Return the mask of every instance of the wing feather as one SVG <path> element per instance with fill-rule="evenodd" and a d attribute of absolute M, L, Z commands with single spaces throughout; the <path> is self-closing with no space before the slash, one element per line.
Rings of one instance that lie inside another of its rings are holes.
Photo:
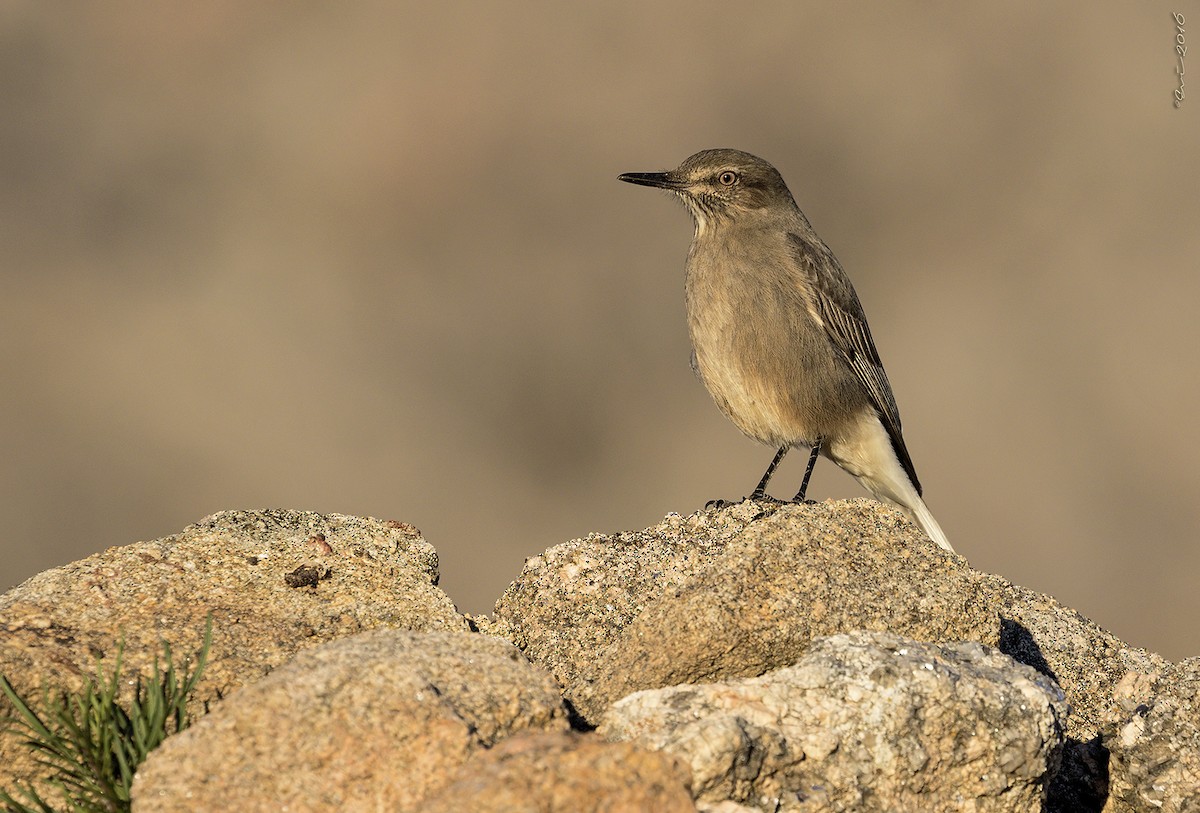
<path fill-rule="evenodd" d="M 891 387 L 873 340 L 862 306 L 852 285 L 836 258 L 823 242 L 789 232 L 788 237 L 811 292 L 810 302 L 814 318 L 821 324 L 830 340 L 860 381 L 888 433 L 897 456 L 919 494 L 922 490 L 902 436 L 900 417 Z"/>

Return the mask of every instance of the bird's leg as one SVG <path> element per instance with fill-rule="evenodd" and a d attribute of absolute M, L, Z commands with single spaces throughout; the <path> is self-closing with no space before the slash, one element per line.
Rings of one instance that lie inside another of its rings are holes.
<path fill-rule="evenodd" d="M 780 501 L 765 494 L 765 489 L 769 480 L 780 462 L 790 447 L 782 446 L 778 451 L 756 488 L 748 498 L 742 498 L 757 501 L 766 501 L 776 503 Z M 715 499 L 706 503 L 706 509 L 722 509 L 737 503 L 722 499 Z"/>
<path fill-rule="evenodd" d="M 800 489 L 792 501 L 795 503 L 806 503 L 806 493 L 809 481 L 822 447 L 822 442 L 819 438 L 812 447 L 810 455 Z"/>
<path fill-rule="evenodd" d="M 769 480 L 780 462 L 790 447 L 784 444 L 778 451 L 757 486 L 749 497 L 752 500 L 761 500 L 766 497 L 765 490 Z"/>

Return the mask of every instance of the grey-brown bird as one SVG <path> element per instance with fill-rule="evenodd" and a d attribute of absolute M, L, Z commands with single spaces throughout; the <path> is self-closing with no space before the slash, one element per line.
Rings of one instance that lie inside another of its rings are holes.
<path fill-rule="evenodd" d="M 683 201 L 695 220 L 695 232 L 686 263 L 686 309 L 695 370 L 723 413 L 746 435 L 779 450 L 750 498 L 764 499 L 767 483 L 786 452 L 796 444 L 812 448 L 797 502 L 803 502 L 816 457 L 822 453 L 856 478 L 873 495 L 901 507 L 942 549 L 953 550 L 922 498 L 921 486 L 902 436 L 898 409 L 858 296 L 838 261 L 800 210 L 779 172 L 765 160 L 735 149 L 709 149 L 687 158 L 678 168 L 665 172 L 621 174 L 619 180 L 671 191 Z"/>

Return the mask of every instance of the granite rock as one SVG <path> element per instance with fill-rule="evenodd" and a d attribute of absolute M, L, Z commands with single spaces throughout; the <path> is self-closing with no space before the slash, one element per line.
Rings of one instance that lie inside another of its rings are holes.
<path fill-rule="evenodd" d="M 306 650 L 266 677 L 221 702 L 208 715 L 155 750 L 136 774 L 133 790 L 134 813 L 210 810 L 267 811 L 418 811 L 425 796 L 447 784 L 472 753 L 494 745 L 515 732 L 531 729 L 564 731 L 569 727 L 556 684 L 547 673 L 530 665 L 511 644 L 485 635 L 375 630 Z"/>
<path fill-rule="evenodd" d="M 454 781 L 423 801 L 422 813 L 605 813 L 689 813 L 696 810 L 689 788 L 690 773 L 682 761 L 665 752 L 645 750 L 630 743 L 610 743 L 593 734 L 532 731 L 518 733 L 491 749 L 478 752 L 460 768 Z"/>
<path fill-rule="evenodd" d="M 641 691 L 616 702 L 606 713 L 597 732 L 609 739 L 627 741 L 680 756 L 691 765 L 693 790 L 699 800 L 716 803 L 728 800 L 766 810 L 793 811 L 1020 811 L 1039 810 L 1048 782 L 1057 770 L 1067 709 L 1061 690 L 1047 677 L 982 644 L 933 645 L 915 642 L 890 633 L 858 633 L 819 639 L 796 664 L 758 677 Z"/>
<path fill-rule="evenodd" d="M 1168 667 L 1153 675 L 1130 674 L 1119 684 L 1115 693 L 1116 708 L 1112 720 L 1104 729 L 1103 743 L 1109 752 L 1110 786 L 1107 813 L 1130 813 L 1147 810 L 1160 810 L 1166 813 L 1195 813 L 1200 810 L 1200 658 L 1191 658 Z"/>
<path fill-rule="evenodd" d="M 195 710 L 282 665 L 299 650 L 365 630 L 383 627 L 467 631 L 467 624 L 438 586 L 438 555 L 413 526 L 403 523 L 331 514 L 274 510 L 270 511 L 227 511 L 212 515 L 171 537 L 117 547 L 39 574 L 0 597 L 0 669 L 23 695 L 36 698 L 45 684 L 72 691 L 96 671 L 98 658 L 110 669 L 118 646 L 123 641 L 123 684 L 132 685 L 134 675 L 147 675 L 168 642 L 178 664 L 198 650 L 209 615 L 214 623 L 210 660 L 194 699 Z M 0 788 L 40 774 L 12 732 L 0 733 Z M 296 584 L 296 572 L 316 574 Z"/>
<path fill-rule="evenodd" d="M 1197 811 L 1197 661 L 1174 664 L 1127 644 L 1055 600 L 978 571 L 930 543 L 901 513 L 869 500 L 803 505 L 751 502 L 667 518 L 652 529 L 572 540 L 531 559 L 489 617 L 462 617 L 437 586 L 437 553 L 405 523 L 288 511 L 222 512 L 168 538 L 121 547 L 36 576 L 0 598 L 0 669 L 30 698 L 46 683 L 70 692 L 111 658 L 124 639 L 124 686 L 147 672 L 168 641 L 178 664 L 195 654 L 207 619 L 214 621 L 210 663 L 192 703 L 213 712 L 153 754 L 136 779 L 138 810 L 263 809 L 511 809 L 523 800 L 546 809 L 695 809 L 704 813 L 872 809 L 883 798 L 898 809 L 1040 810 L 1044 813 L 1118 813 L 1146 809 Z M 38 775 L 11 733 L 0 736 L 0 787 Z M 605 736 L 567 734 L 568 721 L 586 731 L 601 722 Z"/>
<path fill-rule="evenodd" d="M 1167 664 L 1160 656 L 1134 648 L 1055 600 L 970 568 L 965 559 L 938 549 L 901 513 L 870 499 L 798 505 L 751 501 L 685 516 L 673 515 L 646 531 L 584 538 L 560 544 L 531 559 L 496 605 L 493 632 L 506 635 L 534 661 L 548 668 L 564 686 L 564 694 L 583 724 L 595 724 L 612 703 L 637 690 L 757 675 L 794 663 L 817 637 L 859 630 L 889 631 L 927 643 L 980 642 L 997 648 L 1058 682 L 1070 705 L 1063 768 L 1052 791 L 1048 810 L 1100 810 L 1107 795 L 1106 754 L 1098 736 L 1117 684 L 1125 675 L 1151 673 Z"/>

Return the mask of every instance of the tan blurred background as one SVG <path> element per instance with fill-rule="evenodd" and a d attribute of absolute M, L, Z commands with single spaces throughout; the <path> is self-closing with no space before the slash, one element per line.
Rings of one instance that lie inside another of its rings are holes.
<path fill-rule="evenodd" d="M 736 146 L 771 159 L 856 283 L 893 381 L 929 505 L 972 565 L 1056 596 L 1130 641 L 1176 658 L 1200 654 L 1199 363 L 1200 86 L 1175 110 L 1174 9 L 1200 32 L 1198 3 L 849 4 L 842 2 L 691 3 L 353 4 L 51 4 L 33 0 L 0 5 L 0 246 L 1 250 L 0 588 L 108 546 L 168 535 L 220 508 L 287 507 L 412 521 L 441 553 L 444 586 L 464 611 L 486 611 L 531 554 L 586 532 L 634 529 L 751 489 L 771 456 L 724 421 L 688 368 L 681 271 L 692 228 L 683 208 L 663 195 L 617 183 L 618 172 L 669 168 L 701 147 Z M 816 469 L 812 497 L 865 497 L 859 486 L 826 461 Z M 776 492 L 791 495 L 804 468 L 799 454 L 777 474 Z"/>

